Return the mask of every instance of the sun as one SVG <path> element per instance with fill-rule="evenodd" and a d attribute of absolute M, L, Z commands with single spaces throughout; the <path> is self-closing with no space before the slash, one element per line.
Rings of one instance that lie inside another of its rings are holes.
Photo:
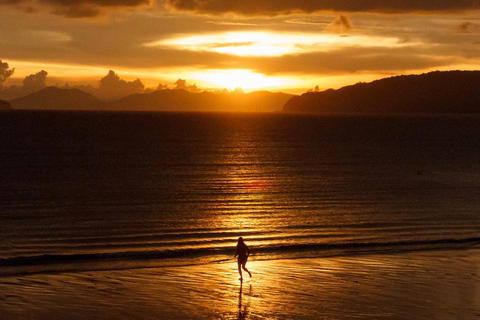
<path fill-rule="evenodd" d="M 224 88 L 231 90 L 237 88 L 241 88 L 246 91 L 273 89 L 280 88 L 293 85 L 294 79 L 290 78 L 282 77 L 269 76 L 249 70 L 241 69 L 230 69 L 226 70 L 208 70 L 196 72 L 189 75 L 189 78 L 195 79 L 202 83 L 205 87 Z"/>

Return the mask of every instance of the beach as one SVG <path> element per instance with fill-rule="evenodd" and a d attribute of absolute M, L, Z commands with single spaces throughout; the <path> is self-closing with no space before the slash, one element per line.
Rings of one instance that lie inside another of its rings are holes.
<path fill-rule="evenodd" d="M 322 258 L 270 260 L 256 260 L 254 255 L 247 265 L 253 276 L 250 280 L 247 274 L 242 284 L 239 280 L 235 261 L 219 263 L 173 267 L 164 267 L 107 271 L 91 271 L 4 277 L 0 279 L 0 289 L 1 319 L 349 319 L 478 319 L 480 315 L 480 249 L 435 251 Z"/>

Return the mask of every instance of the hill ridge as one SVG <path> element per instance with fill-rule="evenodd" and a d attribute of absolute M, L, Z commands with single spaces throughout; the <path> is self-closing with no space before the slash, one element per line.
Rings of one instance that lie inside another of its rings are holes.
<path fill-rule="evenodd" d="M 15 99 L 10 101 L 14 109 L 59 110 L 100 110 L 123 111 L 213 111 L 238 112 L 242 111 L 255 112 L 270 112 L 281 111 L 284 104 L 294 95 L 283 93 L 277 93 L 265 91 L 246 93 L 219 93 L 209 92 L 193 93 L 182 90 L 163 90 L 146 93 L 129 95 L 116 101 L 104 102 L 90 94 L 77 89 L 69 89 L 53 87 L 48 87 L 21 98 Z"/>
<path fill-rule="evenodd" d="M 23 97 L 9 101 L 14 109 L 54 110 L 103 110 L 107 104 L 90 94 L 77 89 L 68 89 L 51 86 Z"/>
<path fill-rule="evenodd" d="M 331 89 L 320 92 L 310 92 L 290 99 L 283 108 L 283 112 L 300 113 L 345 114 L 362 113 L 480 113 L 480 71 L 436 71 L 418 75 L 403 75 L 386 78 L 367 83 L 359 83 L 335 90 Z"/>
<path fill-rule="evenodd" d="M 8 101 L 0 100 L 0 110 L 12 110 L 11 104 Z"/>

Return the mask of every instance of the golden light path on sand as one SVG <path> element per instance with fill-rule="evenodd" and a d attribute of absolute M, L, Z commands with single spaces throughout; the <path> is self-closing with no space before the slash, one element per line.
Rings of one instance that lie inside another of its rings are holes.
<path fill-rule="evenodd" d="M 53 314 L 59 319 L 143 319 L 231 319 L 355 319 L 364 320 L 397 319 L 477 319 L 480 312 L 480 300 L 478 296 L 480 286 L 478 250 L 418 252 L 404 254 L 308 259 L 249 261 L 248 266 L 254 276 L 240 283 L 234 259 L 224 263 L 192 266 L 28 275 L 0 279 L 0 288 L 5 302 L 1 312 L 5 319 L 51 319 Z"/>

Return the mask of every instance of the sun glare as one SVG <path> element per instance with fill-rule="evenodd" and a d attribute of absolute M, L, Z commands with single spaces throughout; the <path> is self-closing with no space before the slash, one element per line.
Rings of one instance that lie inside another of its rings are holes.
<path fill-rule="evenodd" d="M 226 88 L 232 90 L 239 87 L 247 91 L 263 89 L 272 89 L 291 86 L 295 84 L 293 78 L 271 77 L 262 74 L 253 72 L 249 70 L 236 69 L 234 70 L 211 70 L 201 71 L 189 74 L 188 77 L 200 81 L 205 85 L 217 88 Z"/>
<path fill-rule="evenodd" d="M 303 34 L 290 33 L 288 34 L 282 34 L 271 32 L 227 32 L 223 33 L 206 35 L 193 35 L 152 42 L 144 45 L 150 47 L 172 47 L 176 49 L 194 51 L 203 51 L 242 56 L 265 56 L 270 57 L 309 52 L 329 51 L 343 47 L 355 46 L 368 47 L 386 47 L 403 46 L 407 45 L 398 39 L 393 37 L 385 37 L 358 35 L 343 36 L 336 34 L 319 33 Z"/>

